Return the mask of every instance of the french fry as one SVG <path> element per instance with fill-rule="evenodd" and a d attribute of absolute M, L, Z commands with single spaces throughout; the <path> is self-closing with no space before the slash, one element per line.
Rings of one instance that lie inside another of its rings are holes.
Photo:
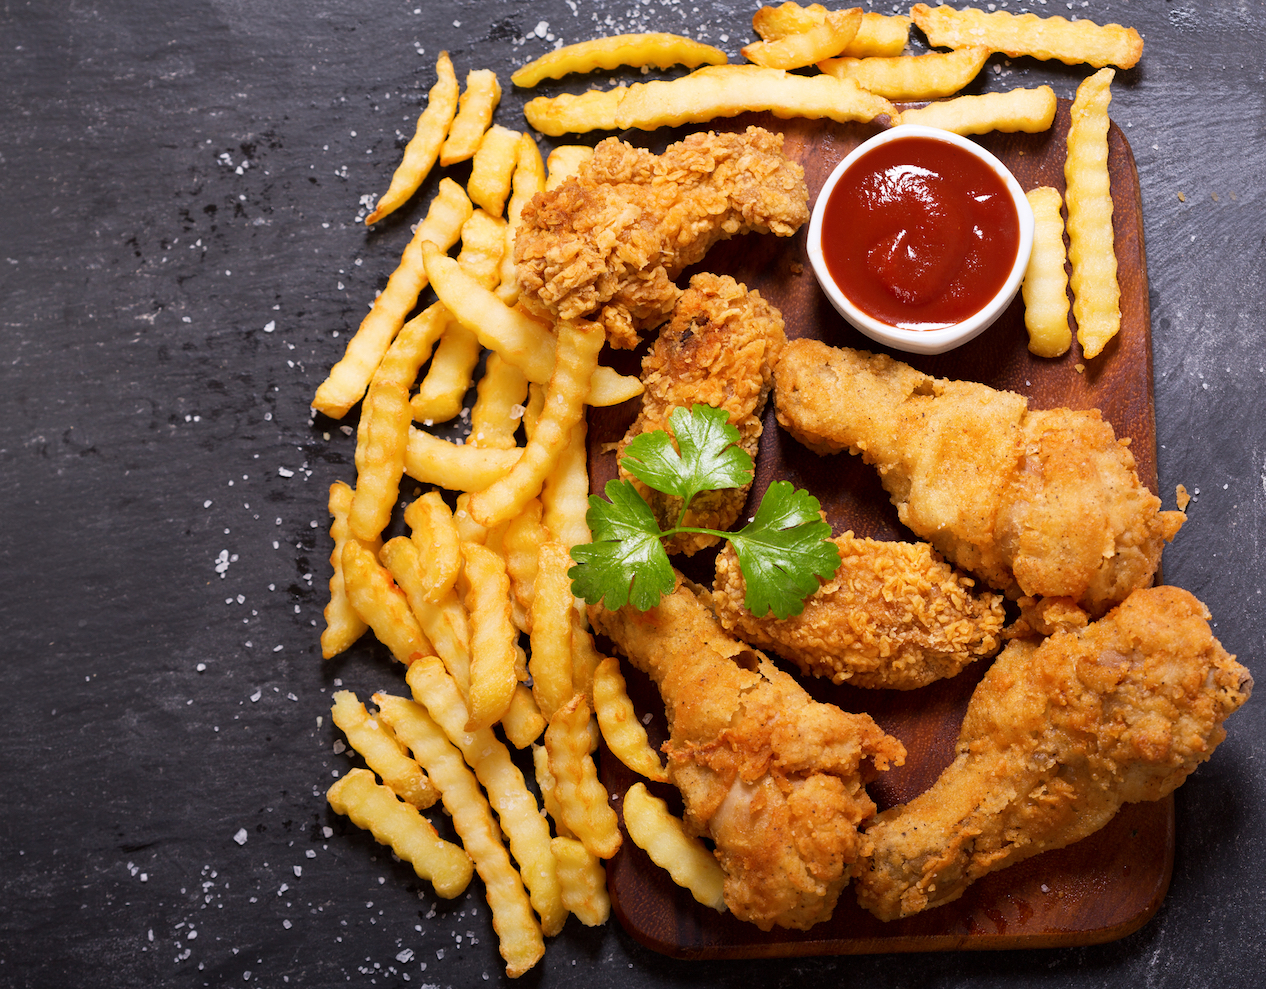
<path fill-rule="evenodd" d="M 549 537 L 542 524 L 542 505 L 538 499 L 531 499 L 518 515 L 508 523 L 503 539 L 502 550 L 514 600 L 516 626 L 522 631 L 531 632 L 530 612 L 535 593 L 534 589 L 539 567 L 539 548 Z"/>
<path fill-rule="evenodd" d="M 616 657 L 606 657 L 598 664 L 592 680 L 594 708 L 601 733 L 611 752 L 628 768 L 655 782 L 667 782 L 667 774 L 659 757 L 649 744 L 646 731 L 637 717 Z"/>
<path fill-rule="evenodd" d="M 653 862 L 666 870 L 677 884 L 688 890 L 697 902 L 720 911 L 725 911 L 724 890 L 724 873 L 716 859 L 701 841 L 686 832 L 683 822 L 669 812 L 664 801 L 650 794 L 642 782 L 635 783 L 626 791 L 623 802 L 624 823 L 632 841 L 646 852 Z"/>
<path fill-rule="evenodd" d="M 473 160 L 471 174 L 467 184 L 467 191 L 473 203 L 493 216 L 501 216 L 511 189 L 521 134 L 494 123 L 484 134 Z"/>
<path fill-rule="evenodd" d="M 549 769 L 555 781 L 555 792 L 563 822 L 591 853 L 600 858 L 611 858 L 618 849 L 622 840 L 615 811 L 609 805 L 607 792 L 598 778 L 591 754 L 590 709 L 583 696 L 578 693 L 551 717 L 545 732 L 545 748 L 548 755 Z"/>
<path fill-rule="evenodd" d="M 515 646 L 517 631 L 512 621 L 509 580 L 501 556 L 484 546 L 467 542 L 462 545 L 464 567 L 458 583 L 471 623 L 469 711 L 468 731 L 489 727 L 503 716 L 511 702 L 517 681 L 515 670 Z"/>
<path fill-rule="evenodd" d="M 1077 325 L 1077 338 L 1085 358 L 1095 358 L 1120 328 L 1119 288 L 1112 219 L 1113 209 L 1108 168 L 1108 142 L 1110 87 L 1116 71 L 1105 67 L 1080 83 L 1072 106 L 1065 165 L 1067 224 L 1074 315 Z"/>
<path fill-rule="evenodd" d="M 533 87 L 545 79 L 559 79 L 569 74 L 591 72 L 600 69 L 609 70 L 622 66 L 667 68 L 679 64 L 692 68 L 704 64 L 719 64 L 727 62 L 725 51 L 681 36 L 665 33 L 641 33 L 608 36 L 557 48 L 519 68 L 510 77 L 514 85 L 527 88 Z"/>
<path fill-rule="evenodd" d="M 1033 210 L 1035 221 L 1032 252 L 1022 286 L 1026 328 L 1029 338 L 1028 349 L 1039 357 L 1059 357 L 1072 345 L 1068 317 L 1067 276 L 1065 270 L 1064 226 L 1061 214 L 1061 198 L 1058 191 L 1050 187 L 1038 187 L 1025 194 Z"/>
<path fill-rule="evenodd" d="M 594 674 L 603 658 L 598 651 L 588 627 L 587 619 L 580 608 L 574 608 L 571 613 L 572 621 L 572 677 L 574 690 L 588 699 L 592 698 Z M 596 749 L 598 732 L 594 731 L 592 742 L 593 748 Z"/>
<path fill-rule="evenodd" d="M 531 752 L 535 777 L 542 799 L 542 804 L 549 817 L 555 824 L 555 831 L 562 836 L 574 837 L 563 820 L 562 809 L 557 797 L 557 782 L 549 768 L 549 756 L 544 744 L 532 746 Z"/>
<path fill-rule="evenodd" d="M 888 15 L 866 12 L 856 33 L 845 49 L 835 54 L 860 57 L 900 55 L 908 41 L 910 17 L 902 15 Z M 789 1 L 776 7 L 764 6 L 753 16 L 753 30 L 765 41 L 776 41 L 787 36 L 807 31 L 824 21 L 829 10 L 817 2 L 804 7 Z"/>
<path fill-rule="evenodd" d="M 509 519 L 519 512 L 528 500 L 539 495 L 545 479 L 556 466 L 574 427 L 581 419 L 606 335 L 601 324 L 585 321 L 565 321 L 559 325 L 556 365 L 550 380 L 544 410 L 520 458 L 506 475 L 488 487 L 472 494 L 469 509 L 474 519 L 484 525 L 492 526 Z"/>
<path fill-rule="evenodd" d="M 978 46 L 949 52 L 887 58 L 857 58 L 846 56 L 825 60 L 817 65 L 822 72 L 841 81 L 853 81 L 865 91 L 890 100 L 924 100 L 953 95 L 964 87 L 979 73 L 990 53 L 988 47 Z"/>
<path fill-rule="evenodd" d="M 433 654 L 434 650 L 411 611 L 403 591 L 398 587 L 367 546 L 353 539 L 346 542 L 342 555 L 342 566 L 348 599 L 356 610 L 396 659 L 406 666 L 420 656 Z"/>
<path fill-rule="evenodd" d="M 457 109 L 459 94 L 459 86 L 447 51 L 441 51 L 436 63 L 437 81 L 430 91 L 427 105 L 418 119 L 414 135 L 406 146 L 401 163 L 394 172 L 387 191 L 378 201 L 375 208 L 366 218 L 366 225 L 372 225 L 403 205 L 423 183 L 435 163 Z"/>
<path fill-rule="evenodd" d="M 606 886 L 606 875 L 600 859 L 588 851 L 580 841 L 572 837 L 559 836 L 552 839 L 551 848 L 556 861 L 563 906 L 586 926 L 601 926 L 610 918 L 611 903 Z"/>
<path fill-rule="evenodd" d="M 520 137 L 510 199 L 506 209 L 507 224 L 504 235 L 504 246 L 499 281 L 496 292 L 506 305 L 511 306 L 517 301 L 520 288 L 515 270 L 513 249 L 515 232 L 520 225 L 523 208 L 534 195 L 545 188 L 545 164 L 535 140 L 525 131 Z"/>
<path fill-rule="evenodd" d="M 484 373 L 477 385 L 477 395 L 470 411 L 470 433 L 466 443 L 482 448 L 514 449 L 518 446 L 516 437 L 527 398 L 528 382 L 522 371 L 495 352 L 491 352 L 487 359 Z"/>
<path fill-rule="evenodd" d="M 432 660 L 422 660 L 406 677 L 415 702 L 422 705 L 460 752 L 485 790 L 489 803 L 496 812 L 545 935 L 557 934 L 565 920 L 554 860 L 549 846 L 550 836 L 549 827 L 505 745 L 487 728 L 471 732 L 464 730 L 467 712 L 463 699 L 441 666 Z M 395 707 L 401 704 L 401 698 L 389 698 L 384 702 Z"/>
<path fill-rule="evenodd" d="M 547 169 L 544 189 L 549 191 L 555 188 L 568 178 L 577 174 L 582 166 L 592 158 L 594 149 L 585 145 L 560 145 L 551 151 L 546 162 Z"/>
<path fill-rule="evenodd" d="M 506 737 L 517 749 L 526 749 L 540 737 L 546 726 L 546 721 L 535 701 L 531 688 L 521 682 L 516 685 L 514 696 L 510 706 L 500 721 Z"/>
<path fill-rule="evenodd" d="M 424 220 L 419 224 L 396 269 L 347 346 L 343 357 L 334 365 L 314 396 L 313 409 L 336 419 L 341 419 L 364 394 L 375 371 L 428 282 L 421 251 L 422 242 L 432 242 L 442 253 L 456 243 L 463 225 L 471 214 L 473 208 L 462 187 L 446 177 L 440 181 L 439 188 Z"/>
<path fill-rule="evenodd" d="M 859 7 L 845 10 L 824 12 L 822 19 L 803 30 L 787 34 L 775 40 L 763 40 L 747 45 L 741 50 L 741 54 L 755 64 L 771 68 L 789 70 L 816 64 L 828 58 L 839 56 L 853 40 L 862 22 L 863 13 Z"/>
<path fill-rule="evenodd" d="M 405 472 L 412 478 L 424 484 L 430 484 L 450 490 L 479 490 L 487 487 L 509 472 L 521 455 L 522 449 L 508 450 L 482 448 L 466 445 L 459 445 L 410 426 L 405 457 Z"/>
<path fill-rule="evenodd" d="M 490 70 L 483 69 L 470 71 L 466 78 L 466 86 L 459 99 L 458 110 L 450 126 L 447 137 L 441 148 L 439 159 L 442 166 L 446 167 L 471 158 L 475 155 L 483 136 L 488 129 L 501 95 L 500 85 L 495 73 Z"/>
<path fill-rule="evenodd" d="M 439 602 L 453 587 L 461 566 L 460 536 L 454 523 L 451 510 L 438 491 L 432 490 L 419 496 L 406 507 L 403 518 L 410 531 L 410 538 L 418 552 L 420 565 L 423 572 L 422 594 L 427 601 Z"/>
<path fill-rule="evenodd" d="M 965 136 L 993 132 L 1017 132 L 1038 133 L 1048 130 L 1053 123 L 1057 102 L 1053 89 L 1047 85 L 1031 89 L 1013 89 L 1008 91 L 956 97 L 929 103 L 926 107 L 903 110 L 900 122 L 935 127 Z"/>
<path fill-rule="evenodd" d="M 329 584 L 330 598 L 324 610 L 325 627 L 320 636 L 323 657 L 329 659 L 348 649 L 369 627 L 352 606 L 346 592 L 342 563 L 343 548 L 350 537 L 347 516 L 354 494 L 352 490 L 345 482 L 335 481 L 330 486 L 328 504 L 332 520 L 330 532 L 334 546 L 329 559 L 333 570 Z M 377 545 L 372 543 L 372 548 L 376 553 Z"/>
<path fill-rule="evenodd" d="M 482 347 L 476 336 L 453 318 L 448 322 L 426 375 L 418 391 L 409 401 L 410 419 L 428 424 L 449 421 L 462 412 L 466 393 L 470 387 L 474 370 L 482 353 Z"/>
<path fill-rule="evenodd" d="M 496 351 L 521 370 L 530 381 L 544 384 L 550 382 L 557 356 L 558 341 L 545 325 L 506 305 L 492 292 L 482 286 L 436 246 L 422 247 L 436 294 L 454 316 L 477 336 L 483 346 Z M 607 366 L 597 366 L 593 372 L 588 401 L 596 406 L 617 404 L 642 393 L 641 381 L 635 376 L 619 374 Z"/>
<path fill-rule="evenodd" d="M 547 720 L 573 697 L 572 667 L 571 616 L 574 600 L 567 572 L 571 563 L 567 549 L 553 540 L 540 544 L 534 580 L 529 622 L 531 628 L 529 670 L 532 680 L 532 690 L 538 706 Z"/>
<path fill-rule="evenodd" d="M 585 518 L 588 507 L 589 485 L 587 449 L 587 425 L 583 417 L 572 429 L 567 444 L 555 468 L 547 477 L 542 489 L 543 520 L 546 527 L 557 541 L 567 549 L 579 543 L 588 543 L 591 539 L 591 533 Z"/>
<path fill-rule="evenodd" d="M 571 133 L 582 133 L 594 130 L 618 130 L 617 115 L 621 101 L 628 91 L 628 87 L 623 85 L 609 90 L 592 90 L 576 95 L 564 93 L 554 97 L 537 97 L 524 104 L 524 115 L 530 125 L 539 132 L 550 137 L 557 137 Z"/>
<path fill-rule="evenodd" d="M 451 816 L 452 822 L 484 885 L 507 974 L 514 978 L 530 970 L 544 954 L 543 935 L 521 878 L 511 862 L 496 821 L 474 775 L 458 751 L 422 705 L 412 701 L 375 694 L 381 717 L 412 752 L 440 791 L 443 804 Z"/>
<path fill-rule="evenodd" d="M 465 891 L 473 874 L 472 858 L 461 848 L 439 837 L 433 826 L 410 804 L 401 802 L 390 789 L 377 783 L 372 773 L 355 767 L 337 781 L 327 790 L 327 799 L 333 809 L 360 827 L 371 832 L 376 840 L 390 847 L 401 859 L 410 862 L 418 876 L 431 882 L 438 896 L 451 899 Z"/>
<path fill-rule="evenodd" d="M 1001 11 L 990 13 L 974 8 L 961 9 L 917 3 L 910 9 L 913 20 L 934 47 L 962 48 L 966 46 L 983 45 L 1012 57 L 1028 56 L 1040 59 L 1054 59 L 1070 64 L 1085 63 L 1099 69 L 1109 64 L 1131 69 L 1141 57 L 1143 42 L 1137 31 L 1117 24 L 1100 25 L 1085 19 L 1070 21 L 1058 16 L 1041 17 L 1033 13 L 1017 14 Z"/>
<path fill-rule="evenodd" d="M 352 534 L 363 541 L 376 540 L 388 524 L 403 474 L 411 415 L 408 391 L 448 321 L 448 315 L 441 305 L 434 304 L 405 325 L 392 343 L 374 375 L 363 403 L 358 427 L 355 457 L 357 484 L 349 512 L 349 524 Z"/>
<path fill-rule="evenodd" d="M 367 765 L 395 795 L 420 810 L 433 806 L 439 796 L 438 791 L 426 776 L 422 769 L 407 753 L 388 726 L 372 717 L 351 690 L 335 691 L 331 712 L 332 719 L 337 727 L 342 730 L 352 748 L 364 759 Z"/>

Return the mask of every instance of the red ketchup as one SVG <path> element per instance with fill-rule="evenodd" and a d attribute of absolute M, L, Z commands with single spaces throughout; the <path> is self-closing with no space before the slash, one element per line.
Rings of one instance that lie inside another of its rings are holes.
<path fill-rule="evenodd" d="M 891 326 L 911 330 L 931 330 L 951 326 L 974 315 L 1002 289 L 1016 259 L 1020 238 L 1019 217 L 1002 178 L 973 155 L 949 143 L 912 135 L 879 145 L 851 164 L 831 193 L 822 216 L 822 249 L 827 268 L 842 292 L 863 312 Z"/>

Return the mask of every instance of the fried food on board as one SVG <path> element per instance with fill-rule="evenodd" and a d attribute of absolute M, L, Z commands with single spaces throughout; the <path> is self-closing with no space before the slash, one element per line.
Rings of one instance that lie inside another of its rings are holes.
<path fill-rule="evenodd" d="M 1174 538 L 1185 517 L 1179 512 L 1160 512 L 1160 500 L 1139 482 L 1132 454 L 1097 410 L 1030 410 L 1026 398 L 973 382 L 935 379 L 889 357 L 802 339 L 789 342 L 775 370 L 775 401 L 779 422 L 804 444 L 820 454 L 849 450 L 876 467 L 902 522 L 951 561 L 1009 596 L 1069 597 L 1096 617 L 1152 580 L 1165 542 Z"/>
<path fill-rule="evenodd" d="M 511 80 L 515 86 L 531 87 L 546 79 L 558 79 L 573 73 L 586 73 L 600 69 L 609 70 L 622 66 L 639 68 L 646 66 L 665 69 L 678 64 L 693 68 L 703 64 L 723 64 L 728 60 L 725 51 L 678 35 L 666 33 L 638 33 L 603 37 L 558 48 L 524 65 L 512 74 Z"/>
<path fill-rule="evenodd" d="M 907 43 L 911 18 L 903 15 L 887 15 L 865 12 L 855 35 L 844 49 L 833 54 L 859 57 L 900 55 Z M 753 29 L 763 41 L 776 41 L 791 35 L 806 32 L 825 21 L 830 13 L 822 4 L 814 3 L 803 7 L 794 2 L 786 2 L 776 7 L 762 6 L 753 17 Z"/>
<path fill-rule="evenodd" d="M 1188 592 L 1170 586 L 1136 590 L 1106 617 L 1080 630 L 1060 632 L 1044 640 L 1016 640 L 997 658 L 972 696 L 957 744 L 957 756 L 932 787 L 908 803 L 884 811 L 866 831 L 875 844 L 875 855 L 855 879 L 860 904 L 885 921 L 907 916 L 957 899 L 968 885 L 988 873 L 1050 849 L 1062 848 L 1103 828 L 1125 802 L 1160 799 L 1181 784 L 1226 736 L 1222 722 L 1248 698 L 1253 684 L 1248 670 L 1227 654 L 1210 631 L 1206 608 Z"/>
<path fill-rule="evenodd" d="M 673 80 L 658 80 L 604 91 L 594 90 L 577 96 L 539 97 L 525 104 L 524 112 L 529 124 L 550 137 L 601 129 L 652 129 L 707 121 L 748 112 L 766 111 L 782 119 L 797 117 L 868 122 L 884 115 L 895 122 L 898 112 L 887 99 L 868 92 L 850 80 L 840 80 L 828 75 L 808 76 L 756 65 L 731 64 L 705 67 Z"/>
<path fill-rule="evenodd" d="M 900 122 L 935 127 L 965 136 L 997 131 L 1038 133 L 1048 130 L 1053 123 L 1057 102 L 1053 89 L 1047 85 L 1032 89 L 1013 89 L 1008 91 L 970 96 L 960 96 L 932 102 L 925 107 L 902 110 Z"/>
<path fill-rule="evenodd" d="M 696 132 L 658 156 L 613 138 L 602 141 L 576 175 L 526 205 L 515 244 L 515 259 L 521 290 L 520 303 L 549 319 L 591 318 L 602 323 L 612 346 L 632 348 L 640 341 L 639 331 L 659 325 L 668 315 L 681 292 L 672 280 L 687 266 L 701 260 L 714 243 L 751 230 L 789 237 L 809 218 L 803 169 L 783 155 L 781 137 L 752 126 L 743 134 Z"/>
<path fill-rule="evenodd" d="M 777 39 L 760 41 L 745 46 L 741 51 L 742 55 L 757 65 L 784 70 L 802 68 L 841 54 L 853 40 L 861 24 L 863 15 L 861 9 L 856 7 L 845 10 L 824 12 L 821 20 L 802 30 L 785 34 Z"/>
<path fill-rule="evenodd" d="M 511 189 L 513 174 L 517 165 L 522 134 L 493 123 L 484 134 L 473 159 L 471 174 L 467 184 L 467 191 L 473 203 L 494 216 L 501 216 Z"/>
<path fill-rule="evenodd" d="M 1022 286 L 1026 328 L 1029 338 L 1028 350 L 1041 357 L 1057 357 L 1066 352 L 1072 343 L 1068 320 L 1067 274 L 1065 270 L 1064 225 L 1061 213 L 1062 199 L 1057 189 L 1044 186 L 1027 191 L 1026 195 L 1034 214 L 1033 248 Z"/>
<path fill-rule="evenodd" d="M 612 754 L 627 767 L 647 778 L 659 782 L 667 782 L 666 772 L 655 750 L 650 746 L 645 729 L 637 718 L 617 657 L 605 657 L 595 670 L 592 687 L 595 712 L 602 736 Z"/>
<path fill-rule="evenodd" d="M 459 87 L 450 57 L 445 50 L 438 57 L 436 66 L 437 82 L 430 90 L 426 107 L 418 118 L 414 136 L 406 146 L 402 160 L 393 175 L 387 191 L 378 201 L 374 209 L 365 219 L 367 225 L 375 223 L 400 207 L 421 185 L 436 162 L 457 109 L 459 97 Z"/>
<path fill-rule="evenodd" d="M 1130 68 L 1136 64 L 1142 53 L 1143 41 L 1136 30 L 1115 24 L 1099 25 L 1087 19 L 1070 21 L 1058 16 L 1042 17 L 1032 13 L 1017 14 L 1001 11 L 989 13 L 975 8 L 957 9 L 947 6 L 930 7 L 923 3 L 917 3 L 910 9 L 914 22 L 924 33 L 932 46 L 956 49 L 969 46 L 983 45 L 1012 57 L 1029 56 L 1040 59 L 1056 59 L 1068 64 L 1087 63 L 1097 68 L 1109 65 Z"/>
<path fill-rule="evenodd" d="M 460 97 L 457 112 L 450 126 L 448 135 L 440 151 L 440 165 L 447 167 L 473 157 L 491 123 L 494 111 L 500 100 L 501 88 L 495 72 L 487 69 L 477 69 L 468 73 L 465 88 Z"/>
<path fill-rule="evenodd" d="M 640 413 L 618 445 L 619 454 L 636 435 L 655 430 L 673 431 L 668 421 L 673 410 L 703 404 L 729 412 L 729 423 L 740 431 L 739 447 L 755 458 L 763 428 L 761 418 L 772 384 L 772 373 L 786 340 L 782 315 L 755 291 L 750 291 L 731 277 L 704 273 L 695 274 L 642 363 L 643 396 Z M 698 494 L 680 524 L 726 530 L 736 521 L 747 497 L 751 482 L 740 487 L 719 489 Z M 659 492 L 633 477 L 621 466 L 621 477 L 629 479 L 651 508 L 663 530 L 676 526 L 681 512 L 681 498 Z M 715 536 L 685 532 L 671 538 L 666 545 L 667 552 L 692 554 L 719 541 Z"/>
<path fill-rule="evenodd" d="M 669 812 L 665 801 L 650 794 L 640 780 L 628 788 L 623 800 L 623 818 L 631 840 L 649 856 L 656 865 L 668 872 L 676 883 L 689 891 L 695 900 L 718 911 L 725 911 L 724 887 L 725 875 L 716 859 L 700 839 L 688 833 L 684 822 Z"/>
<path fill-rule="evenodd" d="M 1065 170 L 1071 288 L 1078 341 L 1087 359 L 1097 356 L 1120 328 L 1119 288 L 1112 219 L 1113 208 L 1108 167 L 1108 143 L 1110 87 L 1115 71 L 1105 67 L 1079 85 L 1071 110 Z"/>
<path fill-rule="evenodd" d="M 330 533 L 333 546 L 329 559 L 332 570 L 329 586 L 329 599 L 323 613 L 326 626 L 320 637 L 323 658 L 329 659 L 343 652 L 368 630 L 368 625 L 360 616 L 349 600 L 343 575 L 342 556 L 344 546 L 351 537 L 347 517 L 354 495 L 351 487 L 342 481 L 335 481 L 329 486 L 328 509 L 332 518 Z M 376 553 L 379 544 L 375 540 L 370 549 Z"/>
<path fill-rule="evenodd" d="M 962 89 L 979 73 L 990 53 L 986 47 L 970 47 L 947 53 L 932 53 L 915 56 L 857 58 L 846 56 L 824 60 L 817 64 L 821 71 L 842 81 L 852 81 L 869 93 L 892 100 L 919 100 L 950 96 Z"/>
<path fill-rule="evenodd" d="M 727 545 L 717 557 L 713 604 L 718 617 L 728 631 L 751 644 L 795 662 L 802 672 L 861 687 L 913 689 L 955 674 L 975 660 L 992 655 L 1001 647 L 1005 618 L 1001 595 L 975 589 L 975 582 L 953 570 L 927 543 L 890 542 L 857 538 L 849 531 L 833 539 L 840 551 L 841 563 L 838 572 L 807 600 L 803 613 L 780 620 L 771 615 L 758 619 L 742 606 L 746 585 L 733 548 Z"/>
<path fill-rule="evenodd" d="M 628 605 L 614 612 L 595 605 L 588 610 L 594 627 L 611 638 L 635 666 L 652 676 L 663 696 L 671 737 L 664 747 L 670 780 L 682 791 L 688 832 L 710 838 L 725 876 L 724 900 L 732 914 L 767 931 L 775 925 L 802 930 L 829 918 L 854 865 L 870 853 L 870 844 L 856 828 L 876 811 L 863 786 L 868 772 L 904 762 L 904 746 L 882 732 L 868 715 L 846 713 L 833 705 L 816 703 L 795 681 L 761 654 L 727 634 L 706 604 L 706 592 L 697 592 L 679 577 L 676 589 L 646 613 Z"/>
<path fill-rule="evenodd" d="M 363 757 L 367 766 L 377 774 L 396 796 L 420 810 L 430 807 L 439 799 L 439 793 L 416 762 L 407 753 L 386 724 L 371 716 L 364 706 L 350 690 L 335 691 L 331 711 L 332 720 L 342 730 L 353 750 Z"/>

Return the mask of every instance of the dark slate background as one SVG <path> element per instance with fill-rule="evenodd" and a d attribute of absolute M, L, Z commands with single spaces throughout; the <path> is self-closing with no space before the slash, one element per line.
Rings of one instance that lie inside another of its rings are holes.
<path fill-rule="evenodd" d="M 0 394 L 0 760 L 0 986 L 473 986 L 506 981 L 479 887 L 443 905 L 404 867 L 325 809 L 323 789 L 348 766 L 327 717 L 330 694 L 341 682 L 364 693 L 399 679 L 378 648 L 323 665 L 317 642 L 328 574 L 327 484 L 352 475 L 352 439 L 310 418 L 310 395 L 394 266 L 426 195 L 373 232 L 358 222 L 388 179 L 446 47 L 459 70 L 493 67 L 508 89 L 496 119 L 518 129 L 523 96 L 507 85 L 512 68 L 561 42 L 635 30 L 675 30 L 736 52 L 750 39 L 751 4 L 727 0 L 454 0 L 293 0 L 285 5 L 228 0 L 11 0 L 0 6 L 0 324 L 3 328 Z M 1263 294 L 1266 88 L 1260 61 L 1266 9 L 1258 0 L 1051 0 L 1032 9 L 1136 25 L 1148 43 L 1141 67 L 1118 76 L 1111 113 L 1129 138 L 1140 169 L 1151 285 L 1161 492 L 1170 506 L 1179 481 L 1196 495 L 1185 530 L 1165 555 L 1166 578 L 1208 601 L 1221 640 L 1253 670 L 1260 665 L 1266 447 Z M 614 923 L 594 932 L 572 921 L 524 985 L 793 986 L 825 982 L 875 986 L 1250 986 L 1265 964 L 1261 760 L 1266 721 L 1256 700 L 1230 722 L 1230 738 L 1177 794 L 1178 847 L 1172 887 L 1157 916 L 1136 934 L 1109 945 L 1079 949 L 686 964 L 644 950 Z M 1069 98 L 1084 70 L 994 57 L 977 90 L 1048 81 Z"/>

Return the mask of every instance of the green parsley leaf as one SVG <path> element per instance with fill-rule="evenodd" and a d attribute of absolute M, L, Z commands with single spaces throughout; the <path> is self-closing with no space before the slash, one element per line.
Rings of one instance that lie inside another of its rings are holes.
<path fill-rule="evenodd" d="M 662 534 L 652 511 L 631 482 L 611 480 L 605 487 L 606 501 L 595 495 L 590 496 L 586 519 L 592 534 L 592 543 L 573 546 L 570 554 L 577 565 L 569 570 L 574 594 L 592 605 L 604 600 L 606 608 L 614 611 L 630 601 L 638 610 L 645 611 L 656 605 L 661 595 L 671 593 L 675 583 L 674 573 L 661 539 Z"/>

